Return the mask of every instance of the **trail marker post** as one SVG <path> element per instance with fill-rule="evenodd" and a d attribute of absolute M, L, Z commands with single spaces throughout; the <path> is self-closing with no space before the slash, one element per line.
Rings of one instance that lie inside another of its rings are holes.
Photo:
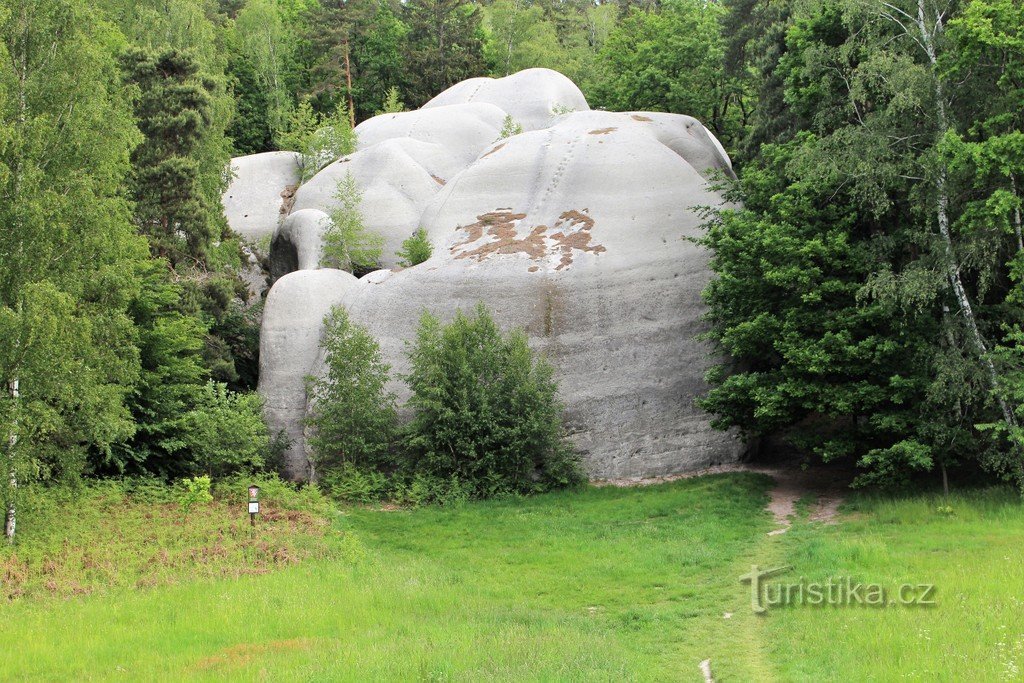
<path fill-rule="evenodd" d="M 250 522 L 251 526 L 255 527 L 255 517 L 259 512 L 260 506 L 258 498 L 260 487 L 256 485 L 250 485 L 248 488 L 248 510 L 250 517 Z"/>

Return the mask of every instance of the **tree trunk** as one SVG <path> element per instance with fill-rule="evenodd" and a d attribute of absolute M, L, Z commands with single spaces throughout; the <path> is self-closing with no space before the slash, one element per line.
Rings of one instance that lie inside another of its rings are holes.
<path fill-rule="evenodd" d="M 349 50 L 349 42 L 346 36 L 344 43 L 344 53 L 346 81 L 348 105 L 349 109 L 350 126 L 354 129 L 356 124 L 355 123 L 354 102 L 353 97 Z"/>
<path fill-rule="evenodd" d="M 951 235 L 948 209 L 949 205 L 948 176 L 945 164 L 940 164 L 936 184 L 937 199 L 936 204 L 936 213 L 939 230 L 942 239 L 948 279 L 953 293 L 965 322 L 969 336 L 988 377 L 990 387 L 1000 407 L 1005 423 L 1012 428 L 1016 424 L 1013 410 L 1001 395 L 998 374 L 977 324 L 976 317 L 963 284 L 956 258 Z M 941 17 L 936 17 L 933 27 L 929 30 L 925 13 L 925 0 L 918 0 L 918 11 L 917 24 L 921 34 L 922 44 L 932 69 L 938 128 L 937 136 L 940 140 L 949 129 L 943 84 L 938 74 L 937 55 L 934 42 L 936 34 L 942 31 Z"/>
<path fill-rule="evenodd" d="M 14 416 L 8 441 L 8 464 L 9 490 L 7 498 L 5 526 L 5 536 L 10 544 L 14 542 L 16 526 L 16 507 L 15 496 L 18 484 L 15 462 L 15 453 L 18 442 L 17 419 L 17 412 L 20 393 L 18 379 L 13 379 L 8 385 L 9 396 L 13 404 L 13 412 Z"/>

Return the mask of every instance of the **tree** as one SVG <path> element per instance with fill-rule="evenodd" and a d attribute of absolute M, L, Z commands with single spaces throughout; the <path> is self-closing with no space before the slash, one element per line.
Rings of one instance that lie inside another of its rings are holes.
<path fill-rule="evenodd" d="M 238 55 L 229 62 L 230 85 L 236 99 L 236 114 L 226 134 L 233 140 L 234 150 L 239 154 L 251 154 L 273 150 L 275 130 L 271 122 L 270 110 L 271 104 L 267 93 L 252 62 L 246 56 Z"/>
<path fill-rule="evenodd" d="M 403 241 L 401 249 L 396 254 L 400 260 L 399 262 L 402 267 L 411 267 L 427 261 L 432 254 L 432 247 L 426 232 L 423 228 L 418 228 L 410 237 Z"/>
<path fill-rule="evenodd" d="M 134 48 L 121 57 L 126 81 L 137 88 L 135 111 L 145 141 L 133 151 L 132 195 L 135 201 L 136 219 L 142 232 L 149 238 L 155 255 L 169 259 L 173 265 L 183 261 L 204 264 L 211 242 L 220 238 L 226 227 L 220 204 L 223 169 L 229 160 L 221 158 L 214 177 L 210 178 L 211 170 L 202 157 L 204 142 L 213 125 L 213 93 L 217 83 L 200 72 L 200 64 L 190 55 L 175 49 L 167 49 L 157 52 Z"/>
<path fill-rule="evenodd" d="M 123 400 L 137 380 L 137 360 L 126 306 L 138 285 L 133 266 L 145 258 L 145 244 L 135 235 L 121 185 L 128 168 L 128 153 L 138 140 L 127 96 L 120 86 L 113 55 L 123 45 L 117 31 L 99 19 L 88 3 L 69 0 L 17 0 L 0 6 L 0 226 L 0 355 L 0 376 L 5 392 L 0 401 L 0 445 L 4 467 L 0 485 L 6 511 L 5 535 L 15 538 L 18 486 L 35 477 L 75 476 L 83 470 L 87 451 L 104 451 L 134 430 Z"/>
<path fill-rule="evenodd" d="M 975 424 L 1002 425 L 1011 433 L 1017 416 L 1007 373 L 991 350 L 1015 338 L 999 321 L 1018 320 L 1022 310 L 1012 293 L 1014 267 L 1004 255 L 1017 252 L 1011 176 L 959 133 L 983 136 L 1015 109 L 996 95 L 1001 89 L 988 61 L 968 52 L 960 60 L 968 91 L 995 108 L 958 105 L 943 66 L 956 59 L 956 42 L 946 39 L 946 12 L 928 0 L 901 2 L 845 0 L 796 7 L 785 19 L 785 42 L 771 80 L 760 83 L 760 96 L 787 103 L 789 123 L 758 133 L 775 137 L 746 168 L 739 187 L 745 209 L 718 212 L 706 242 L 716 253 L 713 265 L 719 277 L 708 290 L 714 338 L 734 356 L 735 367 L 720 366 L 710 376 L 714 387 L 703 402 L 720 426 L 735 425 L 754 435 L 787 432 L 792 440 L 827 458 L 852 456 L 866 471 L 862 481 L 892 482 L 913 474 L 953 466 L 976 467 L 979 461 L 1008 472 L 1007 462 L 1021 462 L 1011 443 L 981 439 Z M 984 25 L 963 19 L 953 25 Z"/>
<path fill-rule="evenodd" d="M 739 95 L 736 88 L 726 76 L 723 63 L 724 45 L 719 22 L 724 12 L 722 5 L 695 0 L 669 0 L 659 12 L 631 12 L 612 32 L 599 52 L 594 79 L 584 86 L 593 106 L 623 111 L 634 110 L 664 111 L 689 115 L 699 119 L 727 142 L 739 134 L 740 114 L 736 105 Z"/>
<path fill-rule="evenodd" d="M 407 471 L 442 480 L 457 480 L 478 498 L 505 493 L 531 493 L 578 484 L 583 478 L 577 458 L 566 441 L 562 424 L 563 407 L 558 399 L 552 366 L 532 353 L 521 330 L 503 335 L 482 303 L 471 317 L 459 312 L 448 326 L 442 326 L 438 319 L 424 312 L 410 353 L 411 371 L 405 379 L 413 393 L 408 405 L 413 413 L 405 441 Z"/>
<path fill-rule="evenodd" d="M 235 19 L 232 38 L 235 44 L 232 70 L 237 79 L 236 99 L 238 103 L 238 119 L 260 122 L 246 106 L 252 100 L 264 103 L 260 113 L 266 122 L 267 134 L 260 141 L 264 146 L 253 151 L 270 151 L 267 145 L 285 126 L 293 102 L 288 87 L 296 44 L 286 20 L 285 8 L 276 0 L 248 0 Z M 234 127 L 236 134 L 249 132 L 236 120 Z"/>
<path fill-rule="evenodd" d="M 390 367 L 382 360 L 378 344 L 364 328 L 351 322 L 344 308 L 335 307 L 326 318 L 321 346 L 324 353 L 325 375 L 320 378 L 311 377 L 307 379 L 311 410 L 308 422 L 313 431 L 310 441 L 315 457 L 315 471 L 322 472 L 347 466 L 369 469 L 388 469 L 391 465 L 389 455 L 397 420 L 394 395 L 387 391 Z"/>
<path fill-rule="evenodd" d="M 377 268 L 384 244 L 383 238 L 369 231 L 365 226 L 359 207 L 363 197 L 353 176 L 349 171 L 339 183 L 334 197 L 337 203 L 335 207 L 330 213 L 330 224 L 323 233 L 322 266 L 347 270 L 354 273 L 364 273 Z"/>
<path fill-rule="evenodd" d="M 522 0 L 496 0 L 484 8 L 484 26 L 487 30 L 488 38 L 485 44 L 484 53 L 493 73 L 498 76 L 505 76 L 526 68 L 539 67 L 558 69 L 567 61 L 566 51 L 561 44 L 554 23 L 546 18 L 544 8 L 536 4 L 530 4 Z"/>
<path fill-rule="evenodd" d="M 382 104 L 382 108 L 374 112 L 374 116 L 389 113 L 400 113 L 406 111 L 404 103 L 401 100 L 401 96 L 397 87 L 390 87 Z"/>
<path fill-rule="evenodd" d="M 406 42 L 406 55 L 405 60 L 408 86 L 403 90 L 414 106 L 420 106 L 445 89 L 464 79 L 481 75 L 486 71 L 482 50 L 481 17 L 478 7 L 464 0 L 410 0 L 404 7 L 404 19 L 410 30 Z"/>
<path fill-rule="evenodd" d="M 140 378 L 128 402 L 136 428 L 134 433 L 104 453 L 94 455 L 94 469 L 102 473 L 151 473 L 170 478 L 188 475 L 192 470 L 183 450 L 186 444 L 187 430 L 183 417 L 194 405 L 209 375 L 204 363 L 203 352 L 208 329 L 199 318 L 183 308 L 183 286 L 173 281 L 165 263 L 153 260 L 138 266 L 142 285 L 130 303 L 128 309 L 134 325 L 140 365 Z"/>
<path fill-rule="evenodd" d="M 255 392 L 236 393 L 229 390 L 224 383 L 207 382 L 199 393 L 191 409 L 182 416 L 184 446 L 193 464 L 193 471 L 211 476 L 223 476 L 239 472 L 251 472 L 263 468 L 270 443 L 268 428 L 262 417 L 262 398 Z"/>

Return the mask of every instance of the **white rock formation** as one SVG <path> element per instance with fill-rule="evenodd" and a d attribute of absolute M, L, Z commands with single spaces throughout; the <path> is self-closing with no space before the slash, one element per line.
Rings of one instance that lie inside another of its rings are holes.
<path fill-rule="evenodd" d="M 222 202 L 229 225 L 235 232 L 254 241 L 273 234 L 282 216 L 282 205 L 286 198 L 299 184 L 299 163 L 300 155 L 294 152 L 268 152 L 231 159 L 232 180 L 222 196 Z"/>
<path fill-rule="evenodd" d="M 475 129 L 467 137 L 445 132 L 441 120 L 421 114 L 489 104 L 438 106 L 361 124 L 380 138 L 360 139 L 359 152 L 328 168 L 322 184 L 299 190 L 296 213 L 280 228 L 280 245 L 294 245 L 295 261 L 281 270 L 309 266 L 318 233 L 309 225 L 330 202 L 326 190 L 347 164 L 372 202 L 363 205 L 365 219 L 386 234 L 392 223 L 409 232 L 417 224 L 426 228 L 435 252 L 426 263 L 399 271 L 379 270 L 358 280 L 336 271 L 307 271 L 284 276 L 272 289 L 266 305 L 261 350 L 261 386 L 271 424 L 294 438 L 288 457 L 290 475 L 302 478 L 308 471 L 300 421 L 307 408 L 300 378 L 323 365 L 315 339 L 331 303 L 344 304 L 353 320 L 369 328 L 396 374 L 407 370 L 406 342 L 413 338 L 420 312 L 425 309 L 446 318 L 483 300 L 503 326 L 520 326 L 555 366 L 572 436 L 593 478 L 655 476 L 687 471 L 737 459 L 743 450 L 733 436 L 714 431 L 692 400 L 703 391 L 709 349 L 694 338 L 702 329 L 700 292 L 710 277 L 705 253 L 687 239 L 700 233 L 698 207 L 721 203 L 706 181 L 715 174 L 732 174 L 727 154 L 696 119 L 672 114 L 592 112 L 576 101 L 578 112 L 553 116 L 518 112 L 535 130 L 500 141 Z M 549 101 L 568 81 L 554 72 L 536 69 L 490 83 L 539 81 L 537 97 L 521 91 L 522 102 Z M 475 159 L 432 189 L 426 181 L 445 147 L 459 163 L 477 146 Z M 392 388 L 404 399 L 408 390 L 396 380 Z M 505 117 L 500 109 L 487 115 L 492 123 Z M 470 92 L 462 83 L 446 93 Z M 411 143 L 408 138 L 431 145 L 430 151 Z M 473 97 L 490 92 L 480 83 Z"/>
<path fill-rule="evenodd" d="M 318 354 L 324 318 L 334 305 L 339 304 L 348 290 L 359 282 L 348 272 L 330 269 L 296 271 L 278 279 L 267 296 L 266 307 L 271 313 L 264 316 L 261 330 L 259 391 L 264 400 L 264 411 L 273 437 L 283 430 L 290 443 L 285 462 L 287 475 L 295 479 L 305 479 L 310 476 L 309 455 L 306 446 L 303 423 L 306 410 L 306 377 L 311 373 Z"/>
<path fill-rule="evenodd" d="M 480 102 L 492 104 L 502 109 L 527 131 L 535 130 L 548 127 L 558 115 L 571 111 L 590 111 L 584 95 L 575 84 L 563 75 L 550 69 L 532 68 L 498 79 L 482 77 L 465 80 L 449 88 L 426 103 L 424 109 L 464 103 Z"/>

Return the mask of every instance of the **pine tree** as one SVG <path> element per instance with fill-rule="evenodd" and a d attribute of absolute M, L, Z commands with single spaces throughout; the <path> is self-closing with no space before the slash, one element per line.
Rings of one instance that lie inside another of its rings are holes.
<path fill-rule="evenodd" d="M 181 262 L 204 264 L 212 241 L 220 239 L 226 226 L 219 203 L 219 193 L 210 193 L 222 185 L 221 170 L 213 179 L 203 156 L 205 139 L 213 129 L 213 93 L 218 85 L 201 72 L 199 63 L 190 55 L 173 48 L 156 51 L 132 48 L 121 58 L 126 81 L 137 88 L 135 111 L 144 140 L 132 154 L 133 171 L 132 194 L 136 204 L 136 219 L 140 229 L 149 239 L 155 256 L 170 259 L 173 266 Z"/>
<path fill-rule="evenodd" d="M 414 106 L 419 106 L 451 85 L 468 78 L 482 75 L 487 71 L 483 57 L 480 9 L 465 0 L 410 0 L 404 7 L 404 20 L 410 29 L 406 46 L 406 67 L 409 83 L 404 92 Z"/>

